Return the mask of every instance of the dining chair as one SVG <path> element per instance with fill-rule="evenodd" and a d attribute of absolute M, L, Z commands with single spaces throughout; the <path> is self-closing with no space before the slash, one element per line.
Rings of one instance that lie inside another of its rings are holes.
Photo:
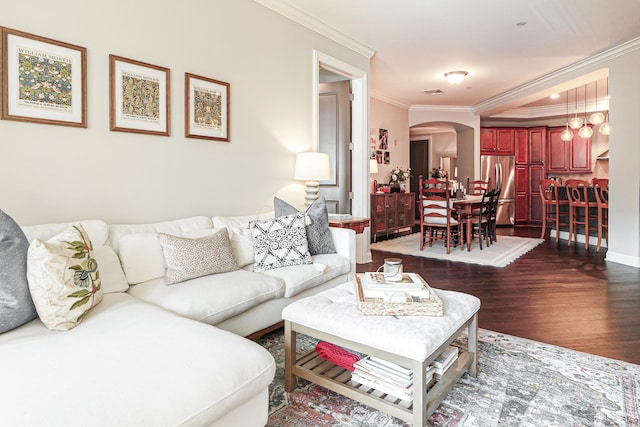
<path fill-rule="evenodd" d="M 574 179 L 570 179 L 565 182 L 567 195 L 569 203 L 569 233 L 568 244 L 570 245 L 573 239 L 577 239 L 577 231 L 578 227 L 584 227 L 585 243 L 585 250 L 589 248 L 589 225 L 590 219 L 595 219 L 598 217 L 590 215 L 590 208 L 597 208 L 597 203 L 594 201 L 589 201 L 589 196 L 588 192 L 589 186 L 589 181 Z"/>
<path fill-rule="evenodd" d="M 609 196 L 608 179 L 602 178 L 595 178 L 592 180 L 597 206 L 597 218 L 598 234 L 596 251 L 600 250 L 603 234 L 604 234 L 608 245 L 608 200 Z"/>
<path fill-rule="evenodd" d="M 474 235 L 477 231 L 480 251 L 484 248 L 482 242 L 484 239 L 488 247 L 491 243 L 491 238 L 490 223 L 489 223 L 494 196 L 495 192 L 492 190 L 484 191 L 479 209 L 473 214 L 472 221 L 472 232 Z"/>
<path fill-rule="evenodd" d="M 489 191 L 491 184 L 491 178 L 487 181 L 479 180 L 475 180 L 471 181 L 469 177 L 468 177 L 465 191 L 467 195 L 471 195 L 478 196 L 482 195 L 485 191 Z"/>
<path fill-rule="evenodd" d="M 460 242 L 461 227 L 461 223 L 454 217 L 455 209 L 453 209 L 448 189 L 448 180 L 436 182 L 432 179 L 424 181 L 420 175 L 419 183 L 420 191 L 419 197 L 420 217 L 420 250 L 424 249 L 425 244 L 432 246 L 434 241 L 443 239 L 446 247 L 447 254 L 450 254 L 451 245 L 455 246 Z M 444 184 L 442 187 L 438 184 Z"/>
<path fill-rule="evenodd" d="M 501 189 L 494 189 L 493 192 L 492 199 L 488 216 L 488 223 L 490 242 L 492 244 L 497 242 L 497 210 L 500 196 L 501 192 Z"/>
<path fill-rule="evenodd" d="M 569 227 L 569 199 L 559 197 L 559 183 L 553 179 L 542 179 L 539 185 L 539 189 L 542 206 L 542 222 L 541 239 L 545 238 L 546 231 L 548 222 L 554 222 L 556 230 L 555 240 L 556 244 L 559 242 L 559 236 L 561 227 Z"/>

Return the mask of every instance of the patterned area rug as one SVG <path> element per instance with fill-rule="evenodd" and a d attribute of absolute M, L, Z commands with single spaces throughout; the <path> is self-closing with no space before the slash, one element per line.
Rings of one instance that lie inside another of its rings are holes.
<path fill-rule="evenodd" d="M 443 242 L 437 242 L 431 247 L 425 246 L 424 250 L 420 251 L 420 233 L 416 233 L 371 244 L 371 249 L 421 257 L 432 258 L 499 267 L 504 267 L 512 262 L 544 241 L 544 239 L 527 238 L 508 236 L 498 236 L 498 240 L 490 246 L 482 245 L 484 249 L 480 250 L 478 240 L 474 240 L 470 251 L 462 250 L 458 247 L 451 249 L 451 253 L 447 254 Z"/>
<path fill-rule="evenodd" d="M 542 343 L 480 329 L 480 373 L 477 379 L 465 374 L 429 420 L 431 427 L 479 426 L 638 426 L 640 375 L 640 366 L 562 348 Z M 407 426 L 405 422 L 301 379 L 295 391 L 289 394 L 284 392 L 284 349 L 283 334 L 281 329 L 264 337 L 257 342 L 270 351 L 277 363 L 276 377 L 270 388 L 270 414 L 268 426 L 306 427 L 311 426 L 373 426 L 378 427 Z M 303 352 L 313 348 L 316 341 L 299 334 L 298 348 Z M 466 337 L 460 336 L 459 341 L 464 342 Z"/>

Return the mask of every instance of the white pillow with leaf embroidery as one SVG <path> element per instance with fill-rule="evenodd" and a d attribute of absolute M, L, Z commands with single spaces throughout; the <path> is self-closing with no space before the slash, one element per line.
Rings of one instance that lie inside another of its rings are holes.
<path fill-rule="evenodd" d="M 54 330 L 68 330 L 78 325 L 89 310 L 102 300 L 103 295 L 97 261 L 94 257 L 92 244 L 82 225 L 75 225 L 45 242 L 35 239 L 29 247 L 27 258 L 27 275 L 31 295 L 40 318 L 47 328 Z"/>

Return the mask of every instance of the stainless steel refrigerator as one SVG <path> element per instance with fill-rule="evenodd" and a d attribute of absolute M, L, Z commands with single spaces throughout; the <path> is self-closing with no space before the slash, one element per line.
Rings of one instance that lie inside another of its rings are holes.
<path fill-rule="evenodd" d="M 491 187 L 496 189 L 501 188 L 500 198 L 498 202 L 496 222 L 499 225 L 513 225 L 515 216 L 515 156 L 505 156 L 483 155 L 481 158 L 481 179 L 485 181 L 491 180 Z"/>

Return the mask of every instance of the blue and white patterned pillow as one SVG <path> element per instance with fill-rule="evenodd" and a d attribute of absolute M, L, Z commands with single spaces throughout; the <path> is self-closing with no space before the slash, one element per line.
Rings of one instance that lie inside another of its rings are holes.
<path fill-rule="evenodd" d="M 253 271 L 263 271 L 275 268 L 313 263 L 308 247 L 304 213 L 298 213 L 269 220 L 251 221 L 250 226 L 253 240 L 255 261 Z"/>

